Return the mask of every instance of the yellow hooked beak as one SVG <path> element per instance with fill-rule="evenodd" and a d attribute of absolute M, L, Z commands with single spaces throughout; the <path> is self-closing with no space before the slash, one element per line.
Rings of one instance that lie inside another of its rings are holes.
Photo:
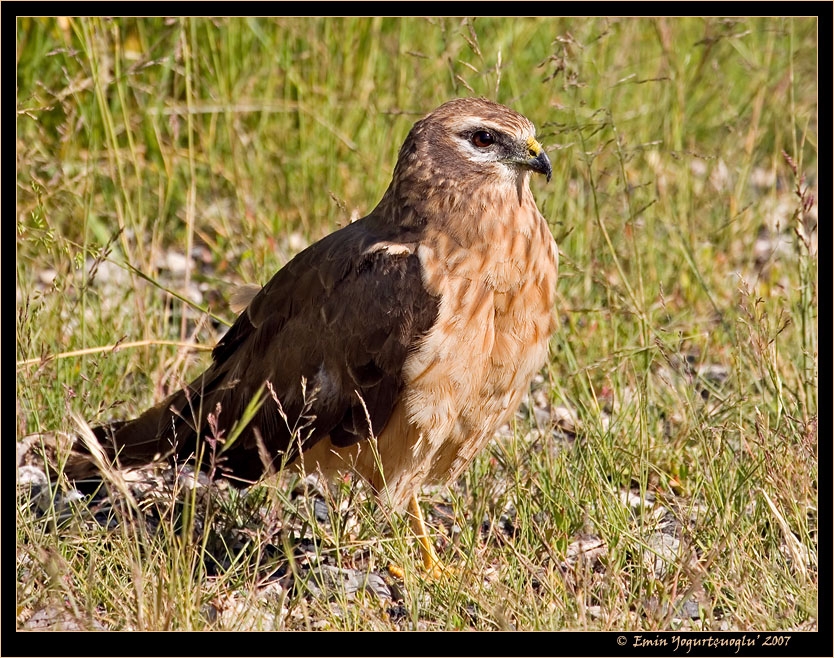
<path fill-rule="evenodd" d="M 552 175 L 552 169 L 551 162 L 538 141 L 530 136 L 526 143 L 527 152 L 529 157 L 524 159 L 524 163 L 532 169 L 537 172 L 545 175 L 548 183 Z"/>

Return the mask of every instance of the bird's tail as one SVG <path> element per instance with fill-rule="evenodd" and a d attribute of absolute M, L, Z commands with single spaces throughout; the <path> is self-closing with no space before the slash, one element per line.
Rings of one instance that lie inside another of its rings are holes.
<path fill-rule="evenodd" d="M 171 454 L 175 449 L 171 442 L 165 440 L 166 433 L 160 431 L 162 422 L 171 403 L 170 398 L 162 403 L 149 409 L 133 420 L 117 421 L 90 428 L 82 419 L 77 419 L 79 434 L 73 443 L 62 470 L 70 480 L 79 480 L 89 478 L 112 466 L 119 468 L 143 466 Z"/>

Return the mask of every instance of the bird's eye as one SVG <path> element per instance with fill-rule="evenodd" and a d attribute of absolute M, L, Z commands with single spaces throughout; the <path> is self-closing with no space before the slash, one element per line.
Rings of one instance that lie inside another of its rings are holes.
<path fill-rule="evenodd" d="M 492 133 L 482 130 L 474 133 L 471 138 L 471 142 L 478 148 L 486 148 L 494 144 L 496 140 Z"/>

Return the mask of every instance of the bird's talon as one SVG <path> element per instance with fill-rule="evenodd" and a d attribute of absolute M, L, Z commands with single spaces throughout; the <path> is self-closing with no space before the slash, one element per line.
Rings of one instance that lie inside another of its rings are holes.
<path fill-rule="evenodd" d="M 400 566 L 396 564 L 392 563 L 387 566 L 388 574 L 392 577 L 399 580 L 403 580 L 405 577 L 405 570 Z"/>

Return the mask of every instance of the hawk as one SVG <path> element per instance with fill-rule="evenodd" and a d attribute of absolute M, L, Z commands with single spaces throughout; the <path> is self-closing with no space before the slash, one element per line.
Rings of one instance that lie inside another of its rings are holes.
<path fill-rule="evenodd" d="M 424 483 L 447 483 L 458 476 L 520 404 L 533 376 L 544 365 L 553 328 L 558 256 L 556 243 L 534 200 L 529 183 L 534 172 L 551 179 L 551 163 L 536 138 L 534 125 L 520 113 L 484 98 L 459 98 L 445 103 L 415 123 L 402 145 L 389 187 L 371 214 L 330 234 L 293 257 L 254 297 L 213 350 L 211 365 L 192 382 L 134 420 L 111 423 L 92 430 L 108 456 L 122 467 L 138 466 L 166 456 L 181 463 L 203 453 L 209 439 L 236 437 L 222 449 L 222 474 L 244 486 L 291 463 L 326 476 L 351 471 L 367 481 L 381 502 L 397 510 L 410 503 L 428 567 L 433 560 L 414 496 Z M 263 400 L 244 426 L 239 421 L 255 398 Z"/>

